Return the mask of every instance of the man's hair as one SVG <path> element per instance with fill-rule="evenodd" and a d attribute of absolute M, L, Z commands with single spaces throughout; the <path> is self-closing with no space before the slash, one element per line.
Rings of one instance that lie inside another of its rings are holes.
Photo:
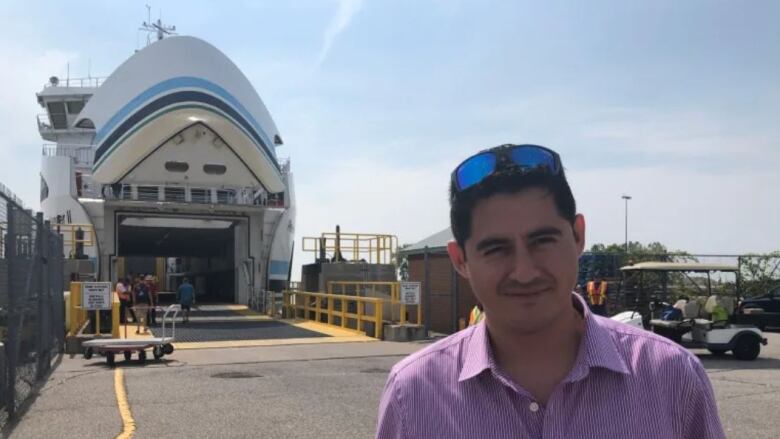
<path fill-rule="evenodd" d="M 554 202 L 559 215 L 573 225 L 576 217 L 576 204 L 570 187 L 565 177 L 563 168 L 558 175 L 552 175 L 544 171 L 538 171 L 524 172 L 512 168 L 501 170 L 487 178 L 475 186 L 459 192 L 453 181 L 450 185 L 450 216 L 452 233 L 460 248 L 465 249 L 465 243 L 471 235 L 472 213 L 478 202 L 498 194 L 514 194 L 532 188 L 538 188 L 546 190 L 553 196 Z"/>

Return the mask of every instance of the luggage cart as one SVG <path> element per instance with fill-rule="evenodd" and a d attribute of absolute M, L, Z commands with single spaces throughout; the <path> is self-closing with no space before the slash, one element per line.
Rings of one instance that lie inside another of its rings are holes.
<path fill-rule="evenodd" d="M 165 308 L 162 320 L 162 336 L 150 338 L 142 339 L 112 338 L 108 339 L 98 339 L 87 341 L 83 343 L 84 350 L 83 357 L 88 360 L 95 354 L 103 354 L 106 358 L 107 364 L 112 367 L 115 365 L 115 355 L 118 353 L 123 353 L 125 360 L 130 362 L 133 352 L 138 352 L 138 360 L 143 364 L 146 360 L 146 349 L 151 348 L 153 356 L 157 360 L 161 359 L 164 355 L 169 355 L 174 352 L 173 342 L 175 338 L 175 321 L 182 307 L 178 304 L 174 304 Z M 170 317 L 171 327 L 171 332 L 170 336 L 166 336 L 166 321 L 168 321 L 170 313 L 174 314 Z"/>

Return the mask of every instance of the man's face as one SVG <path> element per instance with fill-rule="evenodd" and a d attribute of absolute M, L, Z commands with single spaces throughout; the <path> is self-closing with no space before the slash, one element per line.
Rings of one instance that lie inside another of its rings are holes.
<path fill-rule="evenodd" d="M 572 309 L 571 291 L 576 283 L 579 257 L 584 247 L 584 217 L 578 215 L 573 226 L 557 212 L 552 194 L 543 189 L 531 188 L 515 194 L 499 194 L 478 202 L 472 213 L 471 237 L 464 243 L 466 255 L 454 241 L 447 248 L 458 271 L 469 280 L 477 299 L 483 304 L 490 326 L 530 334 L 541 330 Z"/>

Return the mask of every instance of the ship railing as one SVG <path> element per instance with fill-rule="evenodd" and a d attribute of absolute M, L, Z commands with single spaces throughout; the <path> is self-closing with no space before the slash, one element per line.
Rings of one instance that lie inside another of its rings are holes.
<path fill-rule="evenodd" d="M 102 194 L 104 199 L 114 201 L 132 201 L 181 203 L 201 205 L 230 205 L 253 206 L 280 208 L 284 207 L 284 194 L 269 194 L 260 187 L 251 187 L 229 186 L 210 187 L 205 185 L 143 183 L 128 184 L 123 183 L 102 186 Z"/>
<path fill-rule="evenodd" d="M 74 163 L 78 165 L 89 166 L 93 165 L 94 151 L 92 145 L 76 144 L 60 144 L 44 143 L 42 149 L 42 155 L 48 157 L 69 157 L 73 159 Z"/>
<path fill-rule="evenodd" d="M 103 84 L 108 77 L 87 77 L 85 78 L 67 78 L 52 80 L 44 85 L 44 88 L 57 87 L 89 87 L 96 88 Z"/>

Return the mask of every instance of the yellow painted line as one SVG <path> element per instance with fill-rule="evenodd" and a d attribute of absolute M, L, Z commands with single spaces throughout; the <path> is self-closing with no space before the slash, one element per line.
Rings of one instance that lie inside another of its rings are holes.
<path fill-rule="evenodd" d="M 117 402 L 119 411 L 123 424 L 123 430 L 115 439 L 129 439 L 133 437 L 136 428 L 134 420 L 131 413 L 124 383 L 124 374 L 122 368 L 115 368 L 114 380 Z"/>
<path fill-rule="evenodd" d="M 373 338 L 364 336 L 353 336 L 349 337 L 320 337 L 304 338 L 282 339 L 235 340 L 211 342 L 196 342 L 174 343 L 175 350 L 211 349 L 214 348 L 232 348 L 255 347 L 281 346 L 315 344 L 339 343 L 360 342 L 373 342 L 378 340 Z"/>
<path fill-rule="evenodd" d="M 334 326 L 307 320 L 282 320 L 286 323 L 304 329 L 326 334 L 332 337 L 343 337 L 366 336 L 363 332 L 347 328 L 342 328 L 339 326 Z"/>

